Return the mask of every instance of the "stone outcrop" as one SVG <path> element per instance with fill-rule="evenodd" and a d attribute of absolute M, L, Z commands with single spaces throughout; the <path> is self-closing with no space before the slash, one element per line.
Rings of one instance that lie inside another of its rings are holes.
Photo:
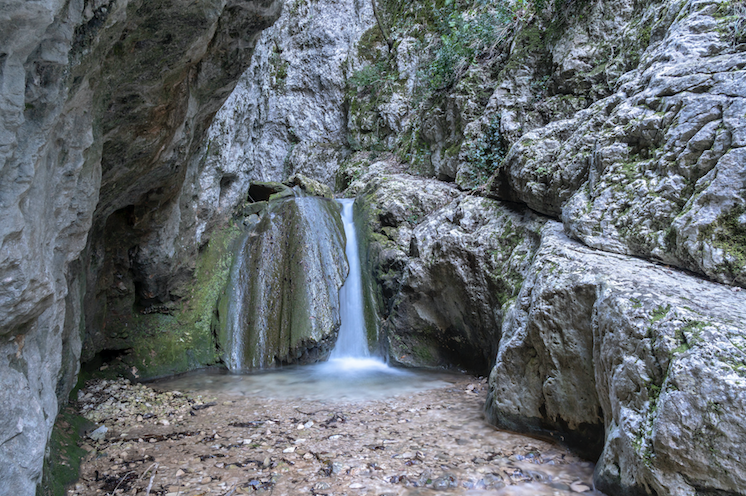
<path fill-rule="evenodd" d="M 403 365 L 426 366 L 455 366 L 486 375 L 497 351 L 504 308 L 518 293 L 538 242 L 538 231 L 543 221 L 524 208 L 513 209 L 496 201 L 465 194 L 447 183 L 420 179 L 400 174 L 380 174 L 387 164 L 380 162 L 371 165 L 369 172 L 359 180 L 365 184 L 358 197 L 359 220 L 370 229 L 367 235 L 367 262 L 378 288 L 377 297 L 383 346 L 390 360 Z"/>
<path fill-rule="evenodd" d="M 562 220 L 571 236 L 599 249 L 647 258 L 687 269 L 724 283 L 744 287 L 744 203 L 741 119 L 744 112 L 743 37 L 737 27 L 744 14 L 738 5 L 715 0 L 682 2 L 573 2 L 560 12 L 551 7 L 527 15 L 525 8 L 511 11 L 521 22 L 513 25 L 488 10 L 468 16 L 452 11 L 450 28 L 425 21 L 427 13 L 415 8 L 408 14 L 390 6 L 388 22 L 396 25 L 397 45 L 391 52 L 372 28 L 361 41 L 356 72 L 351 80 L 349 130 L 354 140 L 372 149 L 388 149 L 406 162 L 409 171 L 454 182 L 465 190 L 489 184 L 488 197 L 525 204 L 532 210 Z M 450 84 L 437 86 L 444 65 L 460 62 Z M 470 60 L 469 46 L 490 41 L 491 47 Z M 489 24 L 504 30 L 489 36 L 468 34 Z"/>
<path fill-rule="evenodd" d="M 8 493 L 32 494 L 40 477 L 44 447 L 57 411 L 58 398 L 65 399 L 75 379 L 81 352 L 81 334 L 98 334 L 100 321 L 83 315 L 102 315 L 90 309 L 103 307 L 96 296 L 118 280 L 97 280 L 108 255 L 121 249 L 132 266 L 150 265 L 148 246 L 173 244 L 175 239 L 152 234 L 164 211 L 168 211 L 184 180 L 183 162 L 195 141 L 199 142 L 215 111 L 229 94 L 248 62 L 257 34 L 279 15 L 280 2 L 240 2 L 224 0 L 199 2 L 77 1 L 6 2 L 0 24 L 3 52 L 0 56 L 0 184 L 1 192 L 0 327 L 4 342 L 0 370 L 3 384 L 0 438 L 0 484 Z M 142 237 L 130 245 L 144 248 L 127 256 L 127 246 L 107 244 L 104 234 L 121 241 Z M 127 228 L 106 223 L 113 212 L 119 212 Z M 141 294 L 148 294 L 159 281 L 143 280 Z M 122 291 L 133 291 L 132 278 L 122 281 Z"/>
<path fill-rule="evenodd" d="M 595 477 L 597 488 L 609 494 L 665 494 L 740 493 L 746 483 L 740 448 L 746 440 L 746 431 L 741 420 L 746 402 L 746 293 L 664 266 L 629 257 L 598 251 L 568 239 L 559 223 L 549 221 L 541 233 L 541 242 L 526 280 L 503 325 L 497 361 L 490 377 L 491 392 L 485 408 L 494 424 L 513 430 L 551 435 L 578 448 L 598 460 Z"/>
<path fill-rule="evenodd" d="M 746 63 L 746 53 L 734 49 L 731 38 L 722 34 L 724 5 L 714 1 L 662 4 L 651 20 L 650 46 L 644 52 L 637 67 L 616 80 L 616 92 L 566 120 L 527 132 L 516 142 L 491 186 L 499 198 L 523 202 L 535 210 L 562 219 L 570 234 L 591 247 L 648 258 L 688 269 L 724 283 L 744 286 L 746 265 L 742 245 L 744 229 L 743 210 L 746 194 L 741 179 L 744 175 L 743 116 L 746 105 L 746 85 L 742 69 Z"/>
<path fill-rule="evenodd" d="M 247 206 L 253 210 L 262 209 L 246 218 L 249 229 L 238 249 L 226 291 L 219 304 L 218 310 L 221 327 L 220 344 L 224 351 L 223 361 L 233 372 L 263 369 L 283 364 L 316 362 L 327 357 L 332 348 L 339 329 L 339 293 L 348 270 L 345 255 L 345 244 L 339 204 L 330 199 L 308 196 L 296 196 L 288 189 L 289 197 L 276 192 L 264 205 L 254 203 Z"/>
<path fill-rule="evenodd" d="M 553 438 L 598 462 L 595 477 L 597 487 L 608 494 L 737 494 L 745 485 L 739 448 L 746 440 L 746 432 L 740 422 L 746 398 L 746 292 L 670 267 L 623 255 L 597 250 L 569 238 L 559 223 L 518 206 L 466 194 L 440 182 L 388 172 L 392 164 L 373 163 L 352 187 L 359 188 L 358 209 L 370 226 L 367 251 L 377 289 L 384 348 L 391 361 L 409 366 L 455 366 L 479 373 L 486 370 L 495 356 L 486 408 L 488 419 L 499 427 Z"/>

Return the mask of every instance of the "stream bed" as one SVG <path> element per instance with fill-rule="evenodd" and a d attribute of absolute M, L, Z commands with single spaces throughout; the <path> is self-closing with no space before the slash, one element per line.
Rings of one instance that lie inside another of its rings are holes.
<path fill-rule="evenodd" d="M 592 489 L 593 464 L 582 460 L 556 444 L 494 429 L 484 421 L 482 411 L 487 389 L 486 379 L 457 374 L 390 369 L 376 365 L 329 363 L 250 375 L 201 372 L 148 385 L 131 384 L 125 380 L 91 382 L 79 395 L 78 408 L 90 419 L 109 428 L 101 440 L 88 439 L 80 480 L 68 495 L 132 494 L 178 496 L 254 494 L 293 495 L 539 495 L 602 494 Z"/>

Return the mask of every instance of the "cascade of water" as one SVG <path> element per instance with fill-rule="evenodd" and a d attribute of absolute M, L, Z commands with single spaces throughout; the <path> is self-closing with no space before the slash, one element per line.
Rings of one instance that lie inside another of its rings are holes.
<path fill-rule="evenodd" d="M 331 359 L 354 358 L 364 358 L 369 356 L 363 307 L 363 296 L 360 264 L 356 234 L 353 219 L 353 199 L 343 199 L 338 200 L 342 205 L 342 217 L 346 239 L 345 251 L 349 267 L 349 273 L 340 291 L 340 313 L 341 323 L 337 343 L 331 354 Z"/>

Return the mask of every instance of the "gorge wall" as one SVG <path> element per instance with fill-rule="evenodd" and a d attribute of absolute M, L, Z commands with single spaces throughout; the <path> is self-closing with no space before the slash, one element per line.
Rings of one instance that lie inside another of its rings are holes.
<path fill-rule="evenodd" d="M 487 418 L 499 427 L 555 437 L 597 461 L 595 485 L 609 494 L 742 494 L 746 487 L 738 446 L 746 433 L 738 423 L 746 398 L 744 255 L 746 176 L 741 140 L 746 90 L 742 4 L 715 2 L 556 2 L 550 5 L 470 6 L 466 11 L 440 6 L 440 22 L 421 9 L 385 3 L 391 45 L 380 32 L 370 31 L 360 44 L 361 67 L 350 77 L 350 133 L 360 149 L 339 171 L 370 227 L 369 263 L 379 286 L 379 309 L 385 343 L 392 361 L 414 365 L 453 365 L 482 374 L 491 368 Z"/>
<path fill-rule="evenodd" d="M 74 383 L 80 363 L 103 351 L 116 356 L 117 369 L 137 377 L 152 377 L 220 362 L 220 305 L 247 212 L 252 214 L 251 183 L 308 176 L 357 199 L 380 347 L 390 360 L 404 365 L 453 366 L 491 376 L 487 416 L 497 426 L 554 437 L 597 459 L 596 484 L 610 494 L 742 494 L 746 489 L 741 453 L 746 437 L 741 421 L 746 405 L 746 158 L 743 153 L 746 112 L 746 8 L 743 3 L 714 0 L 589 0 L 475 3 L 378 1 L 375 19 L 372 3 L 341 0 L 292 0 L 284 5 L 271 1 L 50 1 L 9 3 L 0 20 L 1 156 L 0 332 L 6 337 L 0 357 L 0 486 L 31 495 L 40 476 L 44 448 L 59 405 Z"/>
<path fill-rule="evenodd" d="M 280 13 L 281 2 L 192 1 L 52 1 L 5 1 L 0 18 L 1 48 L 0 61 L 1 190 L 0 329 L 4 339 L 0 361 L 0 423 L 0 484 L 7 493 L 33 494 L 40 479 L 45 446 L 61 400 L 65 400 L 75 382 L 83 341 L 88 349 L 97 349 L 107 291 L 134 292 L 143 300 L 162 298 L 164 273 L 178 273 L 182 263 L 173 261 L 182 247 L 197 248 L 174 239 L 174 228 L 164 225 L 185 182 L 184 161 L 196 143 L 200 143 L 213 115 L 226 99 L 249 62 L 259 31 L 272 23 Z M 155 244 L 169 256 L 150 256 Z M 126 267 L 127 277 L 117 278 L 115 268 Z"/>

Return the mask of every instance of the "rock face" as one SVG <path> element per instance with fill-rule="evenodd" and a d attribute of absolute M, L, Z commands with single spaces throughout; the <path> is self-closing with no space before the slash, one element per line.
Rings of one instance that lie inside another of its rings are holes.
<path fill-rule="evenodd" d="M 104 286 L 96 280 L 106 252 L 115 249 L 102 240 L 110 214 L 118 210 L 129 216 L 131 226 L 118 234 L 148 238 L 152 227 L 182 185 L 184 168 L 180 165 L 195 140 L 199 141 L 213 114 L 228 95 L 248 62 L 258 31 L 270 24 L 279 14 L 280 2 L 237 2 L 224 0 L 195 2 L 87 2 L 79 1 L 6 2 L 0 22 L 3 52 L 0 56 L 0 186 L 1 192 L 0 327 L 4 342 L 0 369 L 3 385 L 0 436 L 0 484 L 8 493 L 31 494 L 40 478 L 44 447 L 57 411 L 57 398 L 66 398 L 77 373 L 85 308 L 97 305 L 95 296 Z M 147 249 L 140 252 L 139 264 L 146 259 Z M 97 328 L 93 318 L 84 324 Z M 151 237 L 151 245 L 165 241 Z"/>
<path fill-rule="evenodd" d="M 537 232 L 543 222 L 524 209 L 511 209 L 493 200 L 466 195 L 449 184 L 402 175 L 382 175 L 379 170 L 386 165 L 380 163 L 371 165 L 371 172 L 360 180 L 365 184 L 357 200 L 362 221 L 369 226 L 368 241 L 368 264 L 379 289 L 378 296 L 384 350 L 392 361 L 405 365 L 428 366 L 457 366 L 474 372 L 486 374 L 494 358 L 499 340 L 503 306 L 516 297 L 538 241 Z"/>
<path fill-rule="evenodd" d="M 345 243 L 339 205 L 331 200 L 315 197 L 290 196 L 271 200 L 261 212 L 250 217 L 251 226 L 236 256 L 227 290 L 219 306 L 221 325 L 221 343 L 225 351 L 224 362 L 233 371 L 247 371 L 291 363 L 308 363 L 325 358 L 333 346 L 339 327 L 339 292 L 346 275 Z"/>
<path fill-rule="evenodd" d="M 333 187 L 335 172 L 347 152 L 346 115 L 344 101 L 348 59 L 361 35 L 373 23 L 370 2 L 335 0 L 308 1 L 295 0 L 288 4 L 275 24 L 261 34 L 251 65 L 239 81 L 235 90 L 217 114 L 199 157 L 198 188 L 198 224 L 207 223 L 214 211 L 231 207 L 239 202 L 250 181 L 283 181 L 298 172 Z M 206 227 L 200 226 L 198 232 L 204 231 Z"/>
<path fill-rule="evenodd" d="M 720 0 L 651 0 L 485 3 L 464 10 L 459 2 L 447 2 L 436 12 L 428 3 L 379 1 L 380 26 L 374 26 L 368 3 L 329 1 L 289 3 L 278 27 L 264 36 L 240 88 L 208 132 L 213 117 L 249 64 L 260 31 L 279 16 L 280 2 L 227 0 L 11 2 L 2 7 L 0 68 L 0 337 L 0 486 L 13 493 L 30 494 L 39 479 L 44 448 L 58 406 L 73 384 L 79 362 L 103 350 L 129 350 L 131 372 L 152 376 L 215 362 L 215 306 L 230 274 L 232 246 L 242 233 L 230 220 L 255 179 L 284 179 L 299 170 L 328 185 L 337 181 L 359 195 L 358 208 L 370 221 L 368 265 L 374 269 L 382 341 L 388 355 L 401 364 L 454 365 L 480 372 L 494 364 L 488 413 L 497 425 L 563 437 L 599 459 L 595 482 L 613 494 L 740 493 L 745 485 L 739 449 L 743 444 L 744 293 L 731 290 L 746 286 L 746 192 L 743 147 L 745 40 L 743 3 Z M 650 260 L 675 266 L 693 273 L 651 265 Z"/>
<path fill-rule="evenodd" d="M 184 155 L 172 154 L 172 158 L 183 162 L 168 162 L 179 174 L 170 174 L 166 184 L 149 192 L 142 200 L 120 208 L 94 227 L 97 242 L 89 244 L 88 291 L 83 359 L 90 359 L 101 350 L 126 351 L 122 361 L 137 368 L 141 376 L 157 376 L 215 363 L 218 359 L 210 323 L 205 321 L 227 279 L 226 265 L 230 267 L 230 229 L 226 227 L 238 206 L 246 201 L 251 181 L 261 180 L 285 181 L 299 171 L 327 183 L 333 182 L 336 164 L 345 153 L 344 73 L 346 56 L 370 15 L 369 8 L 354 2 L 324 1 L 289 5 L 275 24 L 260 36 L 250 66 L 208 130 L 190 140 Z M 185 343 L 197 342 L 214 353 L 198 351 L 175 338 L 181 333 Z M 220 268 L 213 272 L 206 268 L 210 261 Z M 204 256 L 206 245 L 211 245 L 209 258 Z M 193 355 L 188 361 L 178 358 Z"/>
<path fill-rule="evenodd" d="M 450 22 L 434 22 L 421 5 L 404 11 L 385 1 L 381 5 L 395 42 L 391 48 L 371 30 L 352 79 L 349 133 L 366 148 L 395 154 L 401 171 L 452 181 L 463 190 L 498 201 L 491 206 L 461 194 L 412 217 L 429 185 L 407 186 L 407 199 L 386 199 L 386 192 L 420 180 L 395 176 L 353 155 L 342 170 L 342 182 L 370 206 L 373 229 L 370 254 L 379 284 L 383 322 L 393 359 L 412 364 L 464 363 L 444 350 L 455 349 L 451 337 L 478 344 L 472 363 L 484 363 L 480 350 L 496 351 L 487 411 L 497 426 L 557 437 L 598 460 L 596 486 L 613 494 L 740 494 L 745 487 L 737 447 L 746 441 L 736 419 L 743 414 L 743 272 L 746 268 L 746 173 L 741 135 L 746 93 L 742 4 L 701 1 L 565 2 L 562 11 L 512 7 L 503 18 L 498 10 L 440 11 Z M 408 223 L 383 221 L 396 218 L 384 205 L 411 218 Z M 721 451 L 703 440 L 728 438 Z M 518 204 L 534 213 L 515 212 Z M 517 225 L 517 244 L 509 241 Z"/>
<path fill-rule="evenodd" d="M 523 202 L 539 212 L 562 218 L 570 234 L 590 246 L 609 251 L 640 256 L 685 268 L 727 284 L 745 285 L 746 259 L 743 255 L 744 205 L 746 199 L 742 120 L 746 103 L 746 86 L 742 68 L 746 62 L 746 53 L 733 49 L 731 38 L 722 35 L 722 11 L 727 7 L 715 2 L 666 3 L 656 10 L 648 49 L 642 55 L 638 66 L 617 80 L 615 93 L 568 119 L 524 134 L 513 147 L 492 186 L 499 198 Z"/>
<path fill-rule="evenodd" d="M 740 493 L 746 483 L 740 452 L 746 433 L 741 421 L 746 398 L 746 366 L 744 350 L 746 330 L 746 293 L 638 259 L 596 251 L 567 238 L 559 224 L 550 221 L 542 230 L 541 242 L 527 279 L 504 322 L 497 360 L 490 378 L 491 392 L 487 402 L 487 414 L 496 425 L 516 430 L 541 433 L 549 431 L 599 458 L 595 479 L 597 487 L 608 494 L 663 494 Z"/>
<path fill-rule="evenodd" d="M 571 236 L 599 249 L 647 258 L 690 270 L 726 284 L 744 285 L 744 201 L 741 122 L 746 88 L 743 77 L 744 52 L 738 24 L 744 15 L 738 6 L 716 0 L 681 2 L 579 2 L 567 6 L 567 12 L 510 10 L 502 14 L 487 9 L 466 15 L 457 10 L 440 12 L 450 18 L 448 27 L 428 19 L 422 5 L 405 12 L 383 3 L 398 46 L 390 52 L 374 28 L 361 41 L 357 69 L 351 77 L 349 131 L 354 140 L 370 148 L 389 150 L 407 163 L 406 169 L 471 188 L 489 183 L 489 197 L 524 204 L 536 212 L 562 220 Z M 521 19 L 518 27 L 505 21 L 506 16 Z"/>
<path fill-rule="evenodd" d="M 746 440 L 746 432 L 740 422 L 746 398 L 746 293 L 673 268 L 622 255 L 596 250 L 568 238 L 561 224 L 498 201 L 468 195 L 440 182 L 398 174 L 387 174 L 382 163 L 374 163 L 353 187 L 360 187 L 359 210 L 369 218 L 368 257 L 377 286 L 384 347 L 393 362 L 421 366 L 456 366 L 478 372 L 488 369 L 496 355 L 486 407 L 488 419 L 500 428 L 552 437 L 597 462 L 595 485 L 608 494 L 698 494 L 709 491 L 737 494 L 745 486 L 739 448 Z"/>

